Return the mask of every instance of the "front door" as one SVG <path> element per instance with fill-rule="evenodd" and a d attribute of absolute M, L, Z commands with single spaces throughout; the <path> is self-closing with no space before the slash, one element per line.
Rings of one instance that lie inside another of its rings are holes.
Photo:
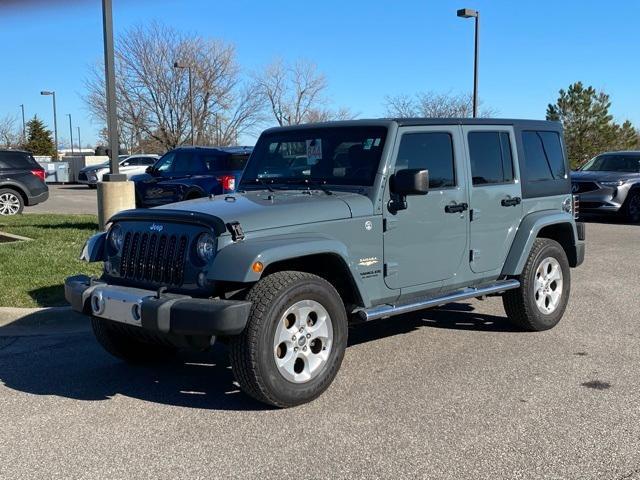
<path fill-rule="evenodd" d="M 463 131 L 468 147 L 472 183 L 470 195 L 470 266 L 472 271 L 478 273 L 498 271 L 502 268 L 522 216 L 521 192 L 513 129 L 509 127 L 464 126 Z"/>
<path fill-rule="evenodd" d="M 464 154 L 460 126 L 453 125 L 433 127 L 408 127 L 399 129 L 391 172 L 403 169 L 427 169 L 429 173 L 429 192 L 425 195 L 411 195 L 406 198 L 406 209 L 386 208 L 384 242 L 385 282 L 389 288 L 402 288 L 441 282 L 452 278 L 458 270 L 467 249 L 468 206 Z"/>

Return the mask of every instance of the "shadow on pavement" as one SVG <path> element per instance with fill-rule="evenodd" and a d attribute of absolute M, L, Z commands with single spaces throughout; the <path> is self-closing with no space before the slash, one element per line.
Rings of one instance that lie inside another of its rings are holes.
<path fill-rule="evenodd" d="M 608 225 L 619 225 L 636 226 L 640 226 L 639 224 L 633 223 L 626 220 L 624 216 L 612 214 L 610 215 L 584 214 L 580 214 L 578 221 L 589 223 L 596 223 Z"/>
<path fill-rule="evenodd" d="M 64 286 L 60 284 L 51 286 L 41 287 L 28 291 L 29 296 L 40 306 L 53 306 L 58 307 L 68 305 L 68 304 L 64 297 Z"/>
<path fill-rule="evenodd" d="M 405 334 L 425 327 L 461 330 L 470 330 L 494 332 L 518 332 L 522 331 L 511 325 L 505 317 L 477 313 L 472 305 L 468 303 L 453 303 L 441 307 L 376 321 L 354 325 L 350 330 L 349 337 L 349 345 L 355 345 L 391 336 Z"/>
<path fill-rule="evenodd" d="M 71 328 L 68 333 L 47 334 L 46 315 L 39 312 L 0 328 L 0 380 L 6 387 L 36 395 L 52 395 L 79 400 L 92 401 L 106 400 L 116 395 L 121 395 L 155 403 L 194 408 L 225 410 L 263 410 L 269 408 L 240 392 L 230 368 L 226 346 L 218 342 L 209 352 L 183 352 L 174 360 L 150 366 L 129 365 L 110 356 L 95 341 L 85 318 L 72 312 L 64 313 L 64 309 L 57 309 L 57 314 L 70 316 L 64 320 Z M 514 331 L 505 318 L 475 313 L 474 308 L 468 302 L 446 305 L 439 309 L 354 326 L 350 332 L 350 346 L 412 331 L 423 327 L 500 332 Z M 42 327 L 42 334 L 22 337 L 16 327 Z M 9 328 L 14 328 L 15 336 L 10 336 Z"/>

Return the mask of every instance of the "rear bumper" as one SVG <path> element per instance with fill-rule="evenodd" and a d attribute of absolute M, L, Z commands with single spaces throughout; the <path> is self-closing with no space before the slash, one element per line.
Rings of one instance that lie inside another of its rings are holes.
<path fill-rule="evenodd" d="M 80 275 L 66 278 L 65 283 L 65 297 L 74 310 L 85 314 L 135 326 L 155 332 L 183 335 L 237 335 L 245 328 L 251 303 L 246 301 L 194 298 L 186 295 L 162 294 L 159 298 L 155 291 L 112 285 L 99 281 L 92 281 L 88 276 Z"/>
<path fill-rule="evenodd" d="M 27 198 L 27 205 L 30 206 L 36 205 L 45 202 L 49 197 L 49 193 L 48 189 L 43 192 L 37 195 L 29 196 Z"/>

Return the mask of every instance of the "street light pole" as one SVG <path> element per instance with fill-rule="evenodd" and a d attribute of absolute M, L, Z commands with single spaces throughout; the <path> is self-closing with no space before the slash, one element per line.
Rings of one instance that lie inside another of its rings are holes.
<path fill-rule="evenodd" d="M 174 64 L 174 68 L 182 69 L 186 68 L 188 71 L 189 91 L 190 107 L 190 114 L 191 134 L 192 146 L 195 146 L 194 125 L 194 106 L 193 99 L 192 78 L 191 65 L 180 64 L 177 60 Z"/>
<path fill-rule="evenodd" d="M 112 14 L 112 0 L 102 0 L 105 67 L 107 115 L 107 124 L 109 143 L 110 173 L 103 176 L 103 181 L 126 181 L 126 175 L 119 174 L 119 164 L 118 160 L 119 146 L 117 120 L 114 61 L 113 23 Z"/>
<path fill-rule="evenodd" d="M 78 145 L 79 153 L 82 154 L 81 138 L 80 135 L 80 128 L 78 125 L 77 127 Z"/>
<path fill-rule="evenodd" d="M 56 100 L 55 91 L 41 91 L 41 95 L 48 96 L 52 96 L 53 102 L 54 129 L 55 152 L 56 160 L 58 157 L 58 138 L 57 121 Z"/>
<path fill-rule="evenodd" d="M 478 73 L 479 51 L 479 11 L 465 8 L 457 10 L 457 16 L 463 18 L 474 18 L 475 28 L 474 51 L 474 76 L 473 99 L 473 118 L 477 117 L 478 111 Z"/>
<path fill-rule="evenodd" d="M 25 117 L 24 104 L 21 104 L 20 107 L 21 107 L 22 115 L 22 143 L 25 144 L 26 142 L 26 134 Z"/>
<path fill-rule="evenodd" d="M 72 121 L 71 114 L 67 114 L 67 115 L 69 118 L 70 139 L 71 149 L 71 153 L 73 156 L 74 152 L 73 141 L 73 136 Z"/>

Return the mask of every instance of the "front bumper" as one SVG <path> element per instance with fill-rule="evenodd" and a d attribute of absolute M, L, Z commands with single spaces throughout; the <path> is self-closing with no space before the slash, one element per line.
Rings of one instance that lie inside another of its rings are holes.
<path fill-rule="evenodd" d="M 240 334 L 245 327 L 251 306 L 251 302 L 214 299 L 203 299 L 182 295 L 165 293 L 160 295 L 153 291 L 108 284 L 98 280 L 93 280 L 83 275 L 66 278 L 65 283 L 65 297 L 74 310 L 85 314 L 135 326 L 155 332 L 183 335 L 208 335 L 223 336 Z"/>

